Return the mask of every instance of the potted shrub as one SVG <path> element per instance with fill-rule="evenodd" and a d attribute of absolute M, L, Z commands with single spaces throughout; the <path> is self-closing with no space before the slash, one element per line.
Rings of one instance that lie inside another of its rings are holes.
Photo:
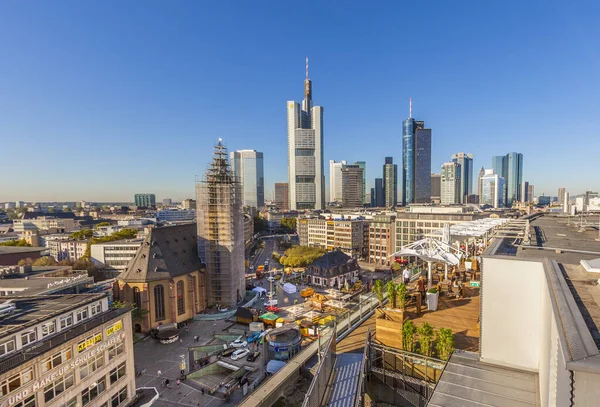
<path fill-rule="evenodd" d="M 436 311 L 437 310 L 438 302 L 438 294 L 437 289 L 434 287 L 428 290 L 426 294 L 427 298 L 427 302 L 428 310 L 432 311 Z"/>
<path fill-rule="evenodd" d="M 394 280 L 391 280 L 387 282 L 385 287 L 390 308 L 395 309 L 397 304 L 396 285 L 393 281 Z"/>
<path fill-rule="evenodd" d="M 454 338 L 451 329 L 445 328 L 441 328 L 437 334 L 436 341 L 436 347 L 437 353 L 439 358 L 443 360 L 448 360 L 450 356 L 454 350 Z"/>
<path fill-rule="evenodd" d="M 382 280 L 377 279 L 374 284 L 373 287 L 373 292 L 379 302 L 379 305 L 382 306 L 384 298 L 383 285 L 381 281 Z"/>
<path fill-rule="evenodd" d="M 432 352 L 432 348 L 434 336 L 434 330 L 432 326 L 428 323 L 424 323 L 421 327 L 419 327 L 417 331 L 419 336 L 419 345 L 420 343 L 419 353 L 425 356 L 431 356 Z"/>
<path fill-rule="evenodd" d="M 472 260 L 471 258 L 467 258 L 465 261 L 465 268 L 466 270 L 470 270 L 472 267 Z"/>
<path fill-rule="evenodd" d="M 412 321 L 408 320 L 403 324 L 402 333 L 403 349 L 410 352 L 414 352 L 415 342 L 415 336 L 417 331 L 416 327 Z"/>

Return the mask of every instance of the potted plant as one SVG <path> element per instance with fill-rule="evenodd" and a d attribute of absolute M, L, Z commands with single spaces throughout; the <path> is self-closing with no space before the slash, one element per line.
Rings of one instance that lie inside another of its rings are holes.
<path fill-rule="evenodd" d="M 454 338 L 451 329 L 445 328 L 441 328 L 437 334 L 436 341 L 436 347 L 437 353 L 439 358 L 443 360 L 448 360 L 454 350 Z"/>
<path fill-rule="evenodd" d="M 470 270 L 472 267 L 472 259 L 470 258 L 466 258 L 465 263 L 465 268 L 466 270 Z"/>
<path fill-rule="evenodd" d="M 377 279 L 374 284 L 373 287 L 373 292 L 378 300 L 379 301 L 379 305 L 382 306 L 384 298 L 383 285 L 381 281 L 382 280 Z"/>
<path fill-rule="evenodd" d="M 386 289 L 387 297 L 389 302 L 390 308 L 395 309 L 397 304 L 396 288 L 396 284 L 391 280 L 389 281 L 388 281 L 385 287 Z"/>
<path fill-rule="evenodd" d="M 436 288 L 432 287 L 426 292 L 428 310 L 432 311 L 436 311 L 437 310 L 438 302 L 438 293 Z"/>
<path fill-rule="evenodd" d="M 408 320 L 403 325 L 402 331 L 403 349 L 410 352 L 414 352 L 415 342 L 415 336 L 417 331 L 416 327 L 412 321 Z"/>
<path fill-rule="evenodd" d="M 419 336 L 419 341 L 420 345 L 419 352 L 420 353 L 425 356 L 431 356 L 432 352 L 432 348 L 434 335 L 434 330 L 432 326 L 428 323 L 424 323 L 421 327 L 419 327 L 417 331 Z"/>

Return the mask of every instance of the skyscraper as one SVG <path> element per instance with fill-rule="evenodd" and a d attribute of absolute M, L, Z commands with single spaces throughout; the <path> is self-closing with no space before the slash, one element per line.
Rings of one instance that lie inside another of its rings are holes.
<path fill-rule="evenodd" d="M 496 172 L 492 169 L 485 170 L 485 175 L 481 178 L 482 194 L 480 198 L 480 204 L 493 206 L 495 208 L 499 208 L 504 206 L 503 198 L 504 196 L 504 178 L 495 173 Z"/>
<path fill-rule="evenodd" d="M 562 187 L 558 189 L 558 203 L 559 205 L 563 205 L 565 202 L 565 198 L 566 188 Z"/>
<path fill-rule="evenodd" d="M 521 201 L 524 202 L 529 202 L 528 189 L 529 191 L 529 182 L 525 181 L 522 182 L 521 191 Z"/>
<path fill-rule="evenodd" d="M 243 205 L 258 208 L 264 207 L 264 181 L 263 158 L 263 153 L 252 150 L 239 150 L 230 153 L 230 158 L 233 174 L 242 185 L 243 201 Z"/>
<path fill-rule="evenodd" d="M 357 165 L 346 165 L 342 170 L 342 188 L 343 194 L 342 203 L 344 207 L 354 208 L 363 206 L 362 192 L 363 190 L 363 170 Z"/>
<path fill-rule="evenodd" d="M 289 199 L 288 183 L 275 183 L 275 204 L 277 208 L 283 211 L 289 211 L 289 204 L 288 197 Z"/>
<path fill-rule="evenodd" d="M 411 98 L 409 118 L 403 121 L 403 137 L 402 141 L 403 151 L 402 174 L 402 204 L 407 205 L 411 203 L 429 203 L 431 200 L 431 188 L 430 184 L 431 180 L 430 176 L 431 172 L 431 129 L 426 129 L 423 121 L 417 121 L 412 118 L 412 100 Z"/>
<path fill-rule="evenodd" d="M 352 164 L 354 165 L 358 165 L 363 171 L 363 191 L 362 193 L 363 197 L 363 201 L 364 205 L 369 203 L 366 196 L 366 183 L 367 185 L 366 178 L 366 162 L 364 161 L 357 161 Z"/>
<path fill-rule="evenodd" d="M 323 149 L 323 107 L 317 106 L 312 107 L 312 83 L 308 75 L 308 57 L 306 63 L 306 77 L 304 83 L 304 97 L 302 104 L 292 101 L 287 101 L 288 147 L 288 174 L 289 204 L 291 210 L 318 209 L 325 209 L 325 187 Z"/>
<path fill-rule="evenodd" d="M 376 178 L 375 180 L 374 197 L 371 198 L 374 202 L 374 207 L 384 207 L 385 205 L 385 196 L 383 179 L 381 178 Z"/>
<path fill-rule="evenodd" d="M 441 182 L 441 204 L 446 205 L 457 204 L 461 203 L 460 199 L 461 175 L 461 171 L 460 164 L 453 162 L 447 162 L 442 165 Z"/>
<path fill-rule="evenodd" d="M 441 199 L 441 174 L 431 174 L 431 201 L 435 203 L 439 203 Z"/>
<path fill-rule="evenodd" d="M 504 156 L 496 156 L 492 157 L 492 168 L 496 174 L 504 178 L 505 184 L 505 193 L 504 200 L 505 206 L 511 207 L 513 202 L 521 200 L 521 187 L 523 175 L 523 154 L 512 152 Z"/>
<path fill-rule="evenodd" d="M 219 305 L 227 307 L 233 307 L 245 296 L 244 255 L 244 230 L 242 204 L 242 186 L 233 175 L 229 165 L 227 152 L 220 139 L 218 143 L 214 148 L 213 159 L 203 180 L 196 184 L 197 206 L 198 255 L 206 267 L 206 300 L 209 307 Z"/>
<path fill-rule="evenodd" d="M 479 201 L 481 204 L 481 199 L 482 189 L 481 180 L 484 175 L 485 175 L 485 171 L 484 167 L 482 167 L 479 173 L 478 178 L 478 191 Z"/>
<path fill-rule="evenodd" d="M 504 177 L 506 174 L 506 156 L 493 156 L 492 159 L 492 168 L 495 174 L 500 175 L 498 176 Z"/>
<path fill-rule="evenodd" d="M 155 208 L 156 206 L 156 201 L 155 194 L 143 193 L 139 193 L 134 195 L 134 202 L 136 207 L 147 208 Z"/>
<path fill-rule="evenodd" d="M 452 155 L 452 162 L 460 163 L 461 169 L 461 203 L 467 203 L 467 197 L 473 194 L 473 189 L 472 185 L 473 179 L 473 155 L 461 152 L 457 154 Z"/>
<path fill-rule="evenodd" d="M 390 208 L 397 206 L 397 165 L 393 163 L 393 157 L 385 157 L 385 163 L 383 167 L 383 185 L 385 198 L 384 205 L 385 207 Z"/>
<path fill-rule="evenodd" d="M 533 202 L 534 198 L 534 185 L 530 184 L 528 186 L 528 202 Z"/>
<path fill-rule="evenodd" d="M 342 170 L 346 165 L 346 161 L 337 162 L 334 160 L 329 160 L 330 170 L 330 189 L 329 202 L 342 202 Z"/>

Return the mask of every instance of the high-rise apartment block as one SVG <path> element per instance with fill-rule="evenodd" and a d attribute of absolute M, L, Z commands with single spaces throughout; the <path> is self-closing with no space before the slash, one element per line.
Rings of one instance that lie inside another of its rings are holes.
<path fill-rule="evenodd" d="M 155 208 L 156 206 L 156 199 L 155 194 L 143 193 L 139 193 L 134 195 L 134 202 L 136 207 L 145 208 Z"/>
<path fill-rule="evenodd" d="M 242 185 L 243 203 L 244 206 L 259 208 L 264 207 L 264 180 L 263 153 L 252 150 L 239 150 L 230 153 L 231 165 L 233 174 Z"/>
<path fill-rule="evenodd" d="M 431 201 L 434 203 L 440 203 L 441 199 L 441 174 L 431 174 L 431 182 L 430 180 L 431 186 Z"/>
<path fill-rule="evenodd" d="M 375 178 L 375 187 L 371 189 L 371 207 L 385 207 L 385 197 L 383 183 L 383 178 Z"/>
<path fill-rule="evenodd" d="M 197 197 L 197 237 L 198 255 L 206 267 L 206 300 L 209 307 L 218 305 L 233 307 L 245 296 L 244 255 L 244 228 L 242 206 L 242 190 L 241 185 L 234 176 L 229 165 L 227 152 L 220 139 L 214 150 L 213 159 L 203 181 L 197 183 L 196 187 Z"/>
<path fill-rule="evenodd" d="M 529 189 L 529 182 L 525 181 L 523 181 L 521 185 L 521 202 L 528 203 L 526 202 L 530 202 L 529 193 L 528 195 Z"/>
<path fill-rule="evenodd" d="M 356 208 L 363 206 L 363 169 L 356 165 L 346 165 L 342 170 L 342 203 L 344 207 Z"/>
<path fill-rule="evenodd" d="M 289 211 L 289 198 L 288 183 L 275 183 L 275 206 L 280 210 L 285 211 Z"/>
<path fill-rule="evenodd" d="M 335 160 L 330 160 L 329 164 L 330 166 L 330 183 L 329 202 L 342 202 L 342 171 L 346 164 L 346 161 L 343 160 L 337 163 Z"/>
<path fill-rule="evenodd" d="M 452 162 L 460 163 L 461 169 L 461 203 L 468 203 L 468 196 L 473 194 L 473 155 L 461 152 L 457 154 L 452 155 Z"/>
<path fill-rule="evenodd" d="M 312 107 L 312 83 L 308 76 L 308 58 L 306 68 L 306 77 L 304 83 L 304 97 L 302 104 L 292 101 L 287 101 L 288 149 L 288 172 L 289 204 L 291 210 L 318 209 L 325 209 L 325 185 L 323 151 L 323 107 L 317 106 Z"/>
<path fill-rule="evenodd" d="M 364 161 L 357 161 L 352 164 L 354 165 L 358 165 L 363 171 L 363 189 L 362 193 L 363 197 L 362 196 L 363 202 L 364 204 L 368 204 L 369 202 L 366 195 L 366 190 L 367 180 L 366 175 L 367 177 L 366 168 L 366 162 Z"/>
<path fill-rule="evenodd" d="M 530 184 L 528 186 L 528 192 L 527 196 L 528 200 L 527 202 L 534 202 L 534 185 Z"/>
<path fill-rule="evenodd" d="M 500 208 L 505 206 L 504 199 L 505 182 L 504 178 L 495 173 L 493 169 L 489 169 L 485 171 L 485 175 L 481 178 L 482 190 L 482 194 L 480 197 L 480 204 L 493 206 L 495 208 Z"/>
<path fill-rule="evenodd" d="M 521 196 L 523 176 L 523 156 L 521 153 L 511 152 L 504 156 L 496 156 L 492 157 L 492 168 L 497 175 L 505 179 L 505 191 L 504 199 L 505 205 L 510 207 L 513 202 L 522 200 Z"/>
<path fill-rule="evenodd" d="M 383 167 L 383 184 L 385 200 L 383 205 L 388 208 L 391 208 L 396 206 L 398 202 L 398 193 L 397 189 L 398 185 L 397 178 L 398 176 L 397 165 L 393 163 L 393 157 L 385 157 L 385 163 Z"/>
<path fill-rule="evenodd" d="M 410 113 L 409 118 L 403 121 L 403 137 L 402 141 L 403 151 L 402 174 L 402 204 L 407 205 L 413 203 L 429 203 L 431 200 L 430 173 L 431 175 L 431 129 L 426 129 L 423 121 L 417 121 L 412 118 L 412 99 L 410 105 Z"/>
<path fill-rule="evenodd" d="M 461 165 L 455 162 L 447 162 L 442 165 L 441 182 L 441 204 L 445 205 L 460 204 L 461 202 L 460 190 L 461 186 Z"/>

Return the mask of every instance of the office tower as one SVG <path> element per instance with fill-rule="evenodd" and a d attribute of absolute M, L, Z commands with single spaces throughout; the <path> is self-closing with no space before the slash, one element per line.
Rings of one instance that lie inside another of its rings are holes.
<path fill-rule="evenodd" d="M 396 207 L 397 203 L 397 165 L 393 164 L 393 157 L 385 157 L 385 163 L 383 167 L 383 190 L 385 197 L 384 206 L 388 208 Z"/>
<path fill-rule="evenodd" d="M 461 171 L 460 164 L 453 162 L 447 162 L 442 165 L 441 182 L 441 204 L 445 205 L 460 204 Z"/>
<path fill-rule="evenodd" d="M 505 204 L 512 207 L 512 203 L 521 200 L 521 189 L 520 191 L 523 175 L 523 154 L 512 152 L 507 154 L 506 159 L 507 166 L 505 179 L 506 189 L 506 200 Z"/>
<path fill-rule="evenodd" d="M 288 197 L 289 199 L 288 183 L 275 183 L 275 203 L 276 207 L 282 211 L 289 211 L 289 204 Z"/>
<path fill-rule="evenodd" d="M 441 199 L 441 174 L 430 174 L 431 180 L 430 182 L 431 184 L 431 201 L 435 203 L 439 203 Z"/>
<path fill-rule="evenodd" d="M 164 207 L 165 206 L 171 206 L 172 204 L 172 199 L 168 198 L 164 198 L 162 203 Z"/>
<path fill-rule="evenodd" d="M 528 202 L 533 202 L 534 200 L 534 185 L 530 184 L 528 186 Z"/>
<path fill-rule="evenodd" d="M 196 183 L 197 205 L 198 256 L 206 266 L 205 277 L 206 300 L 209 307 L 220 305 L 226 307 L 234 307 L 245 296 L 244 255 L 244 229 L 242 205 L 242 186 L 233 175 L 229 165 L 227 152 L 220 139 L 218 143 L 214 148 L 213 159 L 205 175 L 204 179 Z"/>
<path fill-rule="evenodd" d="M 461 168 L 461 203 L 466 204 L 468 200 L 467 197 L 473 194 L 473 189 L 472 185 L 473 181 L 473 155 L 461 152 L 457 154 L 452 155 L 452 162 L 456 162 L 460 164 Z"/>
<path fill-rule="evenodd" d="M 337 163 L 335 160 L 330 160 L 329 164 L 330 166 L 330 191 L 329 202 L 342 202 L 342 170 L 346 165 L 346 161 L 343 160 Z"/>
<path fill-rule="evenodd" d="M 529 202 L 528 190 L 529 188 L 529 182 L 525 181 L 523 181 L 521 185 L 521 202 Z"/>
<path fill-rule="evenodd" d="M 238 150 L 230 153 L 230 161 L 233 174 L 241 184 L 243 197 L 243 205 L 251 207 L 260 208 L 264 206 L 264 181 L 263 158 L 263 153 L 252 150 Z"/>
<path fill-rule="evenodd" d="M 417 121 L 412 118 L 412 100 L 411 98 L 409 118 L 403 121 L 403 137 L 402 141 L 403 151 L 402 174 L 402 204 L 407 205 L 413 203 L 428 203 L 432 200 L 430 195 L 431 189 L 430 183 L 431 165 L 431 129 L 426 129 L 423 121 Z"/>
<path fill-rule="evenodd" d="M 362 191 L 363 197 L 363 201 L 364 205 L 369 203 L 369 199 L 367 199 L 366 194 L 366 162 L 364 161 L 357 161 L 352 164 L 354 165 L 358 165 L 363 171 L 363 193 Z"/>
<path fill-rule="evenodd" d="M 374 196 L 372 199 L 374 202 L 374 207 L 384 207 L 385 205 L 385 195 L 383 179 L 381 178 L 376 178 L 375 181 Z"/>
<path fill-rule="evenodd" d="M 491 168 L 494 172 L 496 174 L 502 177 L 504 177 L 506 173 L 506 156 L 493 156 L 492 159 L 492 168 Z"/>
<path fill-rule="evenodd" d="M 482 190 L 482 194 L 480 198 L 480 204 L 493 206 L 495 208 L 500 208 L 504 206 L 504 178 L 495 173 L 493 169 L 486 169 L 484 175 L 481 179 Z"/>
<path fill-rule="evenodd" d="M 560 205 L 564 205 L 565 201 L 565 198 L 566 188 L 562 187 L 558 189 L 558 204 Z"/>
<path fill-rule="evenodd" d="M 479 173 L 478 178 L 478 190 L 479 202 L 481 202 L 481 196 L 482 192 L 481 188 L 482 188 L 481 184 L 481 180 L 484 175 L 485 175 L 485 171 L 484 167 L 482 167 Z"/>
<path fill-rule="evenodd" d="M 155 194 L 141 193 L 139 193 L 134 195 L 134 202 L 136 207 L 145 208 L 155 208 L 156 206 L 156 201 Z"/>
<path fill-rule="evenodd" d="M 342 170 L 342 190 L 343 192 L 342 203 L 344 207 L 349 207 L 354 208 L 363 206 L 363 200 L 362 196 L 363 186 L 363 169 L 356 165 L 346 165 Z"/>
<path fill-rule="evenodd" d="M 323 107 L 317 106 L 312 107 L 312 83 L 308 76 L 308 57 L 306 63 L 306 77 L 304 83 L 304 99 L 301 104 L 293 101 L 287 101 L 288 145 L 288 173 L 289 205 L 291 210 L 318 209 L 325 209 L 325 187 L 323 149 Z"/>
<path fill-rule="evenodd" d="M 565 190 L 563 192 L 563 200 L 562 198 L 563 204 L 562 202 L 563 209 L 563 213 L 569 213 L 569 193 L 563 188 L 561 189 Z"/>

